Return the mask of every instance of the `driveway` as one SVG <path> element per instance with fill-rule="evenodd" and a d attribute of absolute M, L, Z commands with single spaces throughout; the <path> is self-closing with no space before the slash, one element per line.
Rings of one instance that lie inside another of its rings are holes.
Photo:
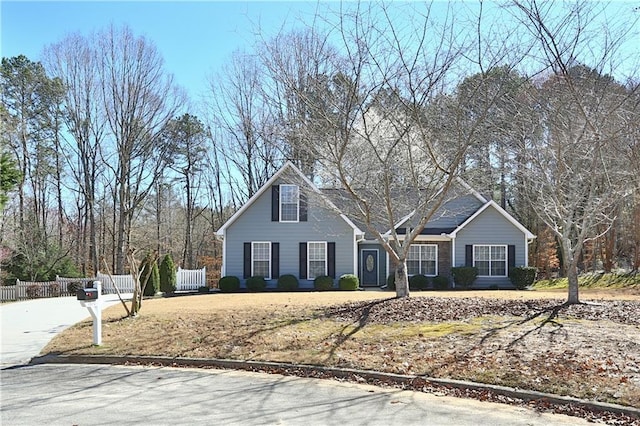
<path fill-rule="evenodd" d="M 62 297 L 58 298 L 46 298 L 0 304 L 0 363 L 2 367 L 25 364 L 33 357 L 38 355 L 44 346 L 58 333 L 70 326 L 90 316 L 88 310 L 82 307 L 76 297 Z M 117 295 L 102 295 L 106 307 L 119 302 Z M 132 294 L 123 294 L 124 299 L 130 299 Z"/>

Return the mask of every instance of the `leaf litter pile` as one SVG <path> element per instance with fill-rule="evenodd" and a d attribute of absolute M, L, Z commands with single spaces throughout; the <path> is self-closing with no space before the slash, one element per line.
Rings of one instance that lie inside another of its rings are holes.
<path fill-rule="evenodd" d="M 506 386 L 640 408 L 640 301 L 605 300 L 568 306 L 555 299 L 511 300 L 480 298 L 411 297 L 402 299 L 392 298 L 343 303 L 329 306 L 272 305 L 211 309 L 206 312 L 182 310 L 161 313 L 145 307 L 138 318 L 130 319 L 114 319 L 105 323 L 103 330 L 103 346 L 97 349 L 86 344 L 91 335 L 91 323 L 86 321 L 58 336 L 44 351 L 50 353 L 85 354 L 144 355 L 265 361 L 387 372 L 411 376 L 455 379 Z M 640 419 L 610 412 L 601 413 L 571 404 L 564 406 L 538 401 L 533 405 L 538 409 L 559 412 L 614 424 L 640 424 Z M 482 391 L 436 388 L 438 392 L 504 402 L 534 404 Z M 402 386 L 419 390 L 432 391 L 433 384 L 423 381 Z M 287 368 L 276 372 L 326 377 L 329 373 L 301 373 Z"/>

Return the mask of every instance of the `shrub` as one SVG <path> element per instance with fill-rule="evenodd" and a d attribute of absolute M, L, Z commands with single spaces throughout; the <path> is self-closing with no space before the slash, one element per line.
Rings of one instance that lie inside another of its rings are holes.
<path fill-rule="evenodd" d="M 33 284 L 35 285 L 31 285 L 27 286 L 26 290 L 26 294 L 29 299 L 34 299 L 40 297 L 40 286 Z"/>
<path fill-rule="evenodd" d="M 391 273 L 387 278 L 387 289 L 391 291 L 395 291 L 395 273 Z"/>
<path fill-rule="evenodd" d="M 333 289 L 333 287 L 334 281 L 332 277 L 326 275 L 322 275 L 317 277 L 314 279 L 314 289 L 320 291 L 328 291 Z"/>
<path fill-rule="evenodd" d="M 523 290 L 532 285 L 535 280 L 536 272 L 536 268 L 532 267 L 516 267 L 511 269 L 509 273 L 509 277 L 513 285 L 519 290 Z"/>
<path fill-rule="evenodd" d="M 60 284 L 56 283 L 53 283 L 48 286 L 47 290 L 49 298 L 50 297 L 60 297 L 61 293 L 61 289 Z"/>
<path fill-rule="evenodd" d="M 411 290 L 425 290 L 427 289 L 429 284 L 429 280 L 426 276 L 421 274 L 417 274 L 410 277 L 409 278 L 409 286 Z"/>
<path fill-rule="evenodd" d="M 148 278 L 143 294 L 145 296 L 154 296 L 160 289 L 160 276 L 159 269 L 157 263 L 150 253 L 143 261 L 141 268 L 142 272 L 141 277 L 141 285 L 144 285 L 144 281 L 149 273 L 147 268 L 151 268 L 150 276 Z"/>
<path fill-rule="evenodd" d="M 478 269 L 475 267 L 461 266 L 463 267 L 455 267 L 451 268 L 451 272 L 456 285 L 466 289 L 470 288 L 470 287 L 475 280 L 478 274 Z"/>
<path fill-rule="evenodd" d="M 205 286 L 202 286 L 198 287 L 198 293 L 209 293 L 209 287 Z"/>
<path fill-rule="evenodd" d="M 81 282 L 77 282 L 73 281 L 75 282 L 69 282 L 67 285 L 67 291 L 70 295 L 75 296 L 76 296 L 78 290 L 83 288 L 83 283 Z"/>
<path fill-rule="evenodd" d="M 234 276 L 226 276 L 221 278 L 218 285 L 221 292 L 235 292 L 239 290 L 240 286 L 240 281 L 238 277 Z"/>
<path fill-rule="evenodd" d="M 298 289 L 299 285 L 298 279 L 293 275 L 287 274 L 279 277 L 277 282 L 277 286 L 278 290 L 285 291 L 293 291 Z"/>
<path fill-rule="evenodd" d="M 358 277 L 352 274 L 345 274 L 340 277 L 339 282 L 339 286 L 340 290 L 349 290 L 351 291 L 359 289 L 359 282 Z"/>
<path fill-rule="evenodd" d="M 437 290 L 446 290 L 449 286 L 449 279 L 444 276 L 438 275 L 432 278 L 433 285 L 433 288 Z"/>
<path fill-rule="evenodd" d="M 266 282 L 265 278 L 261 276 L 252 276 L 246 280 L 246 285 L 248 290 L 256 292 L 264 291 L 266 288 L 267 283 Z"/>
<path fill-rule="evenodd" d="M 172 293 L 176 291 L 177 276 L 175 264 L 170 254 L 166 254 L 161 263 L 159 272 L 160 278 L 160 290 L 165 293 Z"/>

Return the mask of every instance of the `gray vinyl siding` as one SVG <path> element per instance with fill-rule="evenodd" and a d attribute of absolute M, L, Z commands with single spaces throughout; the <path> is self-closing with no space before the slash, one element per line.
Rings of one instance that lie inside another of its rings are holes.
<path fill-rule="evenodd" d="M 515 245 L 515 266 L 521 266 L 525 265 L 525 235 L 494 208 L 490 206 L 459 232 L 455 242 L 455 266 L 465 266 L 465 245 Z M 501 288 L 508 288 L 512 287 L 511 282 L 508 277 L 478 277 L 472 286 L 475 288 L 488 288 L 495 285 Z"/>
<path fill-rule="evenodd" d="M 360 243 L 358 250 L 358 276 L 361 280 L 362 262 L 362 250 L 378 250 L 378 285 L 381 286 L 386 284 L 387 276 L 387 253 L 381 245 L 377 243 L 370 243 Z"/>
<path fill-rule="evenodd" d="M 252 205 L 227 228 L 225 238 L 225 275 L 237 276 L 244 286 L 243 272 L 244 268 L 243 243 L 252 241 L 271 242 L 279 242 L 279 275 L 292 274 L 299 278 L 299 243 L 313 241 L 335 242 L 335 269 L 336 279 L 343 274 L 356 272 L 353 264 L 355 243 L 353 229 L 335 212 L 327 208 L 307 189 L 308 203 L 308 218 L 307 222 L 287 223 L 271 222 L 271 188 L 268 188 Z M 313 288 L 313 280 L 300 280 L 300 288 Z M 275 288 L 278 277 L 273 277 L 268 283 L 268 288 Z M 283 180 L 274 184 L 288 183 Z"/>

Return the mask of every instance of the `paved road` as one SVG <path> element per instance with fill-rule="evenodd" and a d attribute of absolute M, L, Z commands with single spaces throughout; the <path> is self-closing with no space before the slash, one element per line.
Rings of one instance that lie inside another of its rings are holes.
<path fill-rule="evenodd" d="M 1 304 L 0 307 L 0 363 L 2 367 L 24 364 L 28 363 L 31 358 L 38 355 L 44 346 L 58 333 L 70 326 L 90 316 L 88 310 L 82 307 L 75 297 L 62 297 L 60 298 L 47 298 Z M 119 302 L 116 295 L 102 295 L 106 307 Z M 130 299 L 132 294 L 123 294 L 124 299 Z"/>
<path fill-rule="evenodd" d="M 15 367 L 1 371 L 2 387 L 0 421 L 1 425 L 102 425 L 125 424 L 172 425 L 200 424 L 215 425 L 425 425 L 588 425 L 586 421 L 570 417 L 537 413 L 524 408 L 404 391 L 328 381 L 234 371 L 137 367 L 51 364 Z"/>

